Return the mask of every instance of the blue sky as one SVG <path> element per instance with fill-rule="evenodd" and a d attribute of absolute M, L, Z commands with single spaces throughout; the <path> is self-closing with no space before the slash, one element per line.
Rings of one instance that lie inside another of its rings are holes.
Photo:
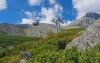
<path fill-rule="evenodd" d="M 37 18 L 39 18 L 41 23 L 51 23 L 50 20 L 51 19 L 56 16 L 60 16 L 66 23 L 69 22 L 69 23 L 83 16 L 88 12 L 95 12 L 100 13 L 99 11 L 93 10 L 91 11 L 92 8 L 88 7 L 95 4 L 97 3 L 97 5 L 98 3 L 97 2 L 100 1 L 100 0 L 98 0 L 95 2 L 96 0 L 94 1 L 95 0 L 78 0 L 80 1 L 74 0 L 0 0 L 0 23 L 5 23 L 16 24 L 20 23 L 21 24 L 31 24 L 31 22 L 35 20 L 33 18 L 34 16 L 32 15 L 39 15 L 39 17 Z M 94 8 L 100 10 L 99 7 Z M 86 7 L 86 3 L 88 4 Z M 87 3 L 91 2 L 90 3 L 90 4 Z M 80 7 L 84 6 L 83 7 L 83 8 Z M 87 9 L 89 8 L 90 10 Z M 43 17 L 40 17 L 41 16 Z"/>

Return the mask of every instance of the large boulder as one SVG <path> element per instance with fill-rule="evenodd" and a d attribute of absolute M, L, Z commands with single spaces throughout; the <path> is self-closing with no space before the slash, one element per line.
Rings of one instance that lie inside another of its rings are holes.
<path fill-rule="evenodd" d="M 19 52 L 23 55 L 23 57 L 20 62 L 21 63 L 26 63 L 29 58 L 33 56 L 32 55 L 30 52 L 23 51 Z"/>
<path fill-rule="evenodd" d="M 80 49 L 84 49 L 88 48 L 93 47 L 98 43 L 100 42 L 100 19 L 98 19 L 95 23 L 86 28 L 86 30 L 82 32 L 84 33 L 80 36 L 74 39 L 73 41 L 66 45 L 66 48 L 71 48 L 69 47 L 76 46 L 80 51 Z"/>
<path fill-rule="evenodd" d="M 19 62 L 22 63 L 26 63 L 27 61 L 27 59 L 23 59 Z"/>
<path fill-rule="evenodd" d="M 19 52 L 23 55 L 23 58 L 28 59 L 33 56 L 32 55 L 30 52 L 23 51 Z"/>

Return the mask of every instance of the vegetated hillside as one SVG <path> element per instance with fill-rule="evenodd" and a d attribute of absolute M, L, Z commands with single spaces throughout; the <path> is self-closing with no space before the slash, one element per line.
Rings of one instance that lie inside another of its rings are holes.
<path fill-rule="evenodd" d="M 0 24 L 0 32 L 3 33 L 10 35 L 16 35 L 25 36 L 26 35 L 23 29 L 16 27 L 15 25 L 4 23 L 5 24 Z"/>
<path fill-rule="evenodd" d="M 19 63 L 24 56 L 23 56 L 19 53 L 22 51 L 26 51 L 31 53 L 32 55 L 33 56 L 28 59 L 24 60 L 26 61 L 27 60 L 27 63 L 99 63 L 100 61 L 100 44 L 99 44 L 93 48 L 90 48 L 90 50 L 83 50 L 79 52 L 76 47 L 75 47 L 68 49 L 65 50 L 66 43 L 67 45 L 70 42 L 76 37 L 82 34 L 80 33 L 82 32 L 79 32 L 85 30 L 81 28 L 76 28 L 74 29 L 68 29 L 68 30 L 55 34 L 57 33 L 48 36 L 45 38 L 43 38 L 38 41 L 34 42 L 35 41 L 31 42 L 27 42 L 22 44 L 17 45 L 12 49 L 8 49 L 0 50 L 0 63 Z"/>
<path fill-rule="evenodd" d="M 41 38 L 36 37 L 32 37 L 22 36 L 12 36 L 2 33 L 0 33 L 0 49 L 13 47 L 15 45 L 23 43 L 30 41 L 36 41 L 40 39 Z"/>
<path fill-rule="evenodd" d="M 48 36 L 44 38 L 42 38 L 38 41 L 34 42 L 35 41 L 31 42 L 27 42 L 22 44 L 16 45 L 15 45 L 13 49 L 8 49 L 0 50 L 0 63 L 18 63 L 24 58 L 26 57 L 20 54 L 21 51 L 26 51 L 28 53 L 29 51 L 32 55 L 33 56 L 23 61 L 27 61 L 27 63 L 99 63 L 100 61 L 100 44 L 99 44 L 93 48 L 90 48 L 90 50 L 84 49 L 86 50 L 78 51 L 79 50 L 75 47 L 73 47 L 69 49 L 65 49 L 66 44 L 68 44 L 70 42 L 76 37 L 82 34 L 81 31 L 85 30 L 81 28 L 76 28 L 74 29 L 68 29 L 68 30 L 55 34 L 57 33 Z"/>
<path fill-rule="evenodd" d="M 51 24 L 40 23 L 38 26 L 36 26 L 25 24 L 21 24 L 15 25 L 4 23 L 5 24 L 0 24 L 0 33 L 4 33 L 10 35 L 24 36 L 31 36 L 40 37 L 44 37 L 48 35 L 49 34 L 55 33 L 56 31 L 56 26 Z M 64 29 L 66 27 L 62 27 L 61 25 L 61 29 Z"/>
<path fill-rule="evenodd" d="M 89 26 L 94 23 L 94 22 L 100 18 L 100 14 L 94 13 L 87 13 L 85 16 L 73 22 L 66 27 L 71 28 L 75 27 L 73 28 L 77 27 L 75 28 L 80 27 L 85 27 L 85 28 Z"/>

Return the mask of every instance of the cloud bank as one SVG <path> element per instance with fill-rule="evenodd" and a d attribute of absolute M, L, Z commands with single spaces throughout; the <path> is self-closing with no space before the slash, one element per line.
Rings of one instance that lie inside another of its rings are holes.
<path fill-rule="evenodd" d="M 28 1 L 29 5 L 34 6 L 39 5 L 45 0 L 30 0 Z"/>
<path fill-rule="evenodd" d="M 78 12 L 77 15 L 78 13 L 77 18 L 78 19 L 82 17 L 87 13 L 90 12 L 94 12 L 100 14 L 100 6 L 99 8 L 100 4 L 100 0 L 72 0 L 73 2 L 73 6 L 77 11 Z"/>
<path fill-rule="evenodd" d="M 0 10 L 3 10 L 7 8 L 7 1 L 5 0 L 0 0 Z"/>
<path fill-rule="evenodd" d="M 39 16 L 40 22 L 41 23 L 46 23 L 53 24 L 53 22 L 51 20 L 57 16 L 63 17 L 62 16 L 63 7 L 59 4 L 55 1 L 57 0 L 49 0 L 50 7 L 41 7 L 41 9 L 39 13 L 37 14 L 41 14 L 39 15 L 43 17 L 42 18 L 40 17 Z M 36 13 L 37 12 L 32 11 L 34 12 L 25 11 L 25 16 L 26 14 L 27 18 L 23 18 L 21 22 L 21 24 L 32 24 L 32 23 L 34 20 L 34 16 Z M 44 1 L 42 0 L 29 0 L 30 4 L 30 5 L 35 6 L 33 5 L 39 4 L 39 5 Z"/>
<path fill-rule="evenodd" d="M 49 8 L 44 7 L 41 9 L 41 13 L 46 17 L 42 20 L 41 19 L 41 23 L 46 23 L 53 24 L 52 20 L 51 22 L 52 19 L 58 17 L 56 16 L 62 17 L 62 13 L 63 9 L 61 5 L 56 3 L 56 4 L 53 5 L 53 7 L 49 7 Z"/>
<path fill-rule="evenodd" d="M 55 4 L 56 2 L 56 0 L 49 0 L 50 5 L 51 4 Z"/>

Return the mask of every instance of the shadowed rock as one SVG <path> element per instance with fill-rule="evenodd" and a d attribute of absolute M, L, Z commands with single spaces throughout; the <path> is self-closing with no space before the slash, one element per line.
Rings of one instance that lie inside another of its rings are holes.
<path fill-rule="evenodd" d="M 28 59 L 33 56 L 32 55 L 30 52 L 21 51 L 23 52 L 20 53 L 23 55 L 23 58 Z"/>

